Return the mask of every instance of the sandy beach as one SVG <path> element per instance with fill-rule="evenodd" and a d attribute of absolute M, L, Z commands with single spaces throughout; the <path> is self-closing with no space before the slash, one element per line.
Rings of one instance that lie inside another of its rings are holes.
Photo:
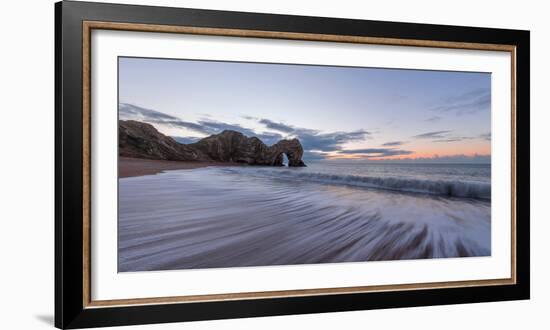
<path fill-rule="evenodd" d="M 240 166 L 237 164 L 218 162 L 204 162 L 182 161 L 155 160 L 123 157 L 119 157 L 119 161 L 118 165 L 119 169 L 119 178 L 132 177 L 155 174 L 167 170 L 192 169 L 210 166 Z"/>

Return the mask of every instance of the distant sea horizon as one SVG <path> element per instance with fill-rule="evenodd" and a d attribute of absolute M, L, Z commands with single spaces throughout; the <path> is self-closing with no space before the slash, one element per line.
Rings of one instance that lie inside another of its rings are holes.
<path fill-rule="evenodd" d="M 303 157 L 304 162 L 318 162 L 322 161 L 337 162 L 345 163 L 346 162 L 354 163 L 373 164 L 431 164 L 466 165 L 470 164 L 477 165 L 490 165 L 493 163 L 490 161 L 482 161 L 477 158 L 472 157 L 472 160 L 454 160 L 450 161 L 445 159 L 445 157 L 441 157 L 442 159 L 436 158 L 438 157 L 427 159 L 375 159 L 377 160 L 369 159 L 363 159 L 359 158 L 357 159 L 327 158 L 311 158 Z M 476 157 L 486 157 L 490 159 L 492 157 L 489 155 L 476 155 Z"/>

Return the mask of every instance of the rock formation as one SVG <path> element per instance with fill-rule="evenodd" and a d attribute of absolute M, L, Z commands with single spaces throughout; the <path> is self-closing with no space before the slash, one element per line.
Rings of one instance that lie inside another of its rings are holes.
<path fill-rule="evenodd" d="M 152 125 L 137 121 L 130 120 L 126 121 L 119 120 L 119 155 L 124 157 L 141 158 L 161 160 L 175 160 L 183 161 L 187 160 L 202 161 L 209 161 L 208 157 L 200 151 L 179 143 L 170 137 L 164 135 L 156 130 Z"/>
<path fill-rule="evenodd" d="M 306 166 L 302 159 L 303 153 L 303 149 L 299 140 L 295 138 L 290 140 L 281 140 L 269 148 L 269 152 L 274 156 L 272 165 L 283 165 L 283 153 L 286 154 L 289 161 L 289 166 L 293 167 L 297 167 Z"/>
<path fill-rule="evenodd" d="M 254 165 L 283 166 L 283 154 L 287 155 L 289 162 L 288 166 L 306 166 L 302 160 L 303 149 L 298 139 L 282 140 L 269 147 L 256 137 L 248 137 L 239 132 L 226 130 L 221 133 L 207 137 L 191 144 L 181 144 L 157 131 L 152 125 L 132 120 L 124 121 L 120 120 L 119 125 L 119 156 L 128 157 L 167 160 L 192 161 L 209 161 L 243 163 Z"/>

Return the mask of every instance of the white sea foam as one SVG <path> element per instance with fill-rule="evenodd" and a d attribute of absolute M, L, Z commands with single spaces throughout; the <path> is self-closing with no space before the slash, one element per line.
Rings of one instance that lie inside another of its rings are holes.
<path fill-rule="evenodd" d="M 383 189 L 405 192 L 411 192 L 431 194 L 443 196 L 485 199 L 491 200 L 491 183 L 468 181 L 458 181 L 431 179 L 421 179 L 402 177 L 382 177 L 358 175 L 321 173 L 317 172 L 308 172 L 286 169 L 255 169 L 227 168 L 226 172 L 237 172 L 243 174 L 248 171 L 248 175 L 269 177 L 274 179 L 307 181 L 327 184 L 346 185 L 359 187 Z"/>

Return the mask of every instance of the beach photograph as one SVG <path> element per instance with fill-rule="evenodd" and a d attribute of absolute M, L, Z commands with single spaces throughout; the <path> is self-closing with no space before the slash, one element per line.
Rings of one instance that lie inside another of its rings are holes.
<path fill-rule="evenodd" d="M 403 260 L 478 257 L 491 257 L 491 74 L 483 72 L 443 71 L 384 68 L 129 57 L 118 57 L 118 272 L 135 272 L 237 267 L 258 267 L 351 262 L 396 262 Z"/>

